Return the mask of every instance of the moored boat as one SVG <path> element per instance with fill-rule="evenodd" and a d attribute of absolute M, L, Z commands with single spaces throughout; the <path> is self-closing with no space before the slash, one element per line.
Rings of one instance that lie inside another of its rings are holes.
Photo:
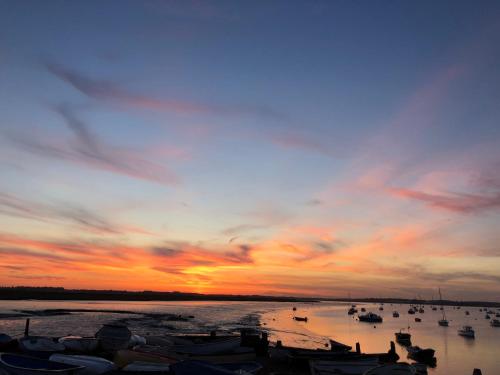
<path fill-rule="evenodd" d="M 493 327 L 500 327 L 500 320 L 496 319 L 494 319 L 490 321 L 490 325 Z"/>
<path fill-rule="evenodd" d="M 392 316 L 396 318 L 399 317 L 399 313 L 396 311 L 394 311 L 392 315 Z"/>
<path fill-rule="evenodd" d="M 420 322 L 423 320 L 420 318 L 416 317 L 415 320 L 415 322 Z"/>
<path fill-rule="evenodd" d="M 370 312 L 368 313 L 363 315 L 359 315 L 358 317 L 360 322 L 380 323 L 383 321 L 382 317 L 376 314 Z"/>
<path fill-rule="evenodd" d="M 435 354 L 435 350 L 430 348 L 423 349 L 418 346 L 409 346 L 408 348 L 407 346 L 408 356 L 409 358 L 413 359 L 418 362 L 429 363 L 431 363 L 435 361 L 434 354 Z"/>
<path fill-rule="evenodd" d="M 38 358 L 21 355 L 5 353 L 0 353 L 0 368 L 6 371 L 10 375 L 71 375 L 76 374 L 83 370 L 84 366 L 76 366 L 47 360 Z"/>
<path fill-rule="evenodd" d="M 472 327 L 468 325 L 464 325 L 461 329 L 458 330 L 458 334 L 461 336 L 469 338 L 475 338 L 475 332 Z"/>
<path fill-rule="evenodd" d="M 62 363 L 68 365 L 85 367 L 78 373 L 84 375 L 98 375 L 106 373 L 112 371 L 116 369 L 116 365 L 112 362 L 106 359 L 100 357 L 80 355 L 74 355 L 54 354 L 50 356 L 49 360 L 55 362 Z"/>
<path fill-rule="evenodd" d="M 405 363 L 398 363 L 392 364 L 381 365 L 367 371 L 362 375 L 413 375 L 417 374 L 417 370 L 415 366 Z"/>
<path fill-rule="evenodd" d="M 411 345 L 411 334 L 400 331 L 395 333 L 396 341 L 401 344 L 404 345 Z"/>
<path fill-rule="evenodd" d="M 292 318 L 297 321 L 302 321 L 307 322 L 308 320 L 308 318 L 306 317 L 298 317 L 296 316 Z"/>
<path fill-rule="evenodd" d="M 348 311 L 348 315 L 354 315 L 352 314 L 357 313 L 357 309 L 353 307 L 351 307 Z"/>

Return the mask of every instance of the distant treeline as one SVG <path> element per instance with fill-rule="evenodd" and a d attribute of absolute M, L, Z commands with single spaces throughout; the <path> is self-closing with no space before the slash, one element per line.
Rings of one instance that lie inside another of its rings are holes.
<path fill-rule="evenodd" d="M 500 302 L 476 301 L 464 301 L 442 300 L 430 300 L 412 299 L 390 298 L 371 298 L 349 299 L 345 299 L 327 298 L 322 300 L 327 301 L 345 301 L 353 303 L 372 303 L 405 304 L 421 305 L 446 306 L 459 306 L 482 307 L 500 307 Z"/>
<path fill-rule="evenodd" d="M 139 292 L 108 290 L 83 290 L 67 289 L 60 287 L 0 287 L 0 300 L 23 300 L 27 299 L 42 300 L 109 300 L 132 301 L 258 301 L 281 302 L 319 302 L 316 298 L 277 296 L 244 295 L 204 294 L 176 292 L 166 292 L 144 291 Z"/>

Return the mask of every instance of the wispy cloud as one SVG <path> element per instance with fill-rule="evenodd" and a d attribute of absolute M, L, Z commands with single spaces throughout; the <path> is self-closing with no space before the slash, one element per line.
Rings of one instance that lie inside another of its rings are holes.
<path fill-rule="evenodd" d="M 389 190 L 392 194 L 400 197 L 407 198 L 419 201 L 431 207 L 462 213 L 476 213 L 492 209 L 496 209 L 500 208 L 500 192 L 486 195 L 463 193 L 432 194 L 414 190 L 401 188 L 393 188 Z"/>
<path fill-rule="evenodd" d="M 135 178 L 156 182 L 167 185 L 177 184 L 180 180 L 173 172 L 163 165 L 153 163 L 141 157 L 139 152 L 106 144 L 93 133 L 85 122 L 79 119 L 69 105 L 58 105 L 53 110 L 62 117 L 66 126 L 73 133 L 74 138 L 64 143 L 51 142 L 40 139 L 32 134 L 13 132 L 6 133 L 7 138 L 18 147 L 33 154 L 50 158 L 60 159 L 75 163 L 82 164 L 97 169 L 129 176 Z"/>
<path fill-rule="evenodd" d="M 10 194 L 0 192 L 0 214 L 8 216 L 20 217 L 40 221 L 48 221 L 60 223 L 68 223 L 90 231 L 105 234 L 114 234 L 132 232 L 137 231 L 133 228 L 114 224 L 97 213 L 76 205 L 74 203 L 62 202 L 41 203 L 35 202 Z M 138 230 L 142 233 L 146 233 L 145 232 Z"/>
<path fill-rule="evenodd" d="M 285 115 L 265 105 L 225 105 L 201 103 L 192 101 L 173 99 L 160 99 L 145 95 L 137 94 L 115 82 L 110 81 L 93 79 L 75 71 L 54 63 L 47 63 L 46 68 L 53 74 L 69 84 L 86 96 L 93 99 L 107 101 L 143 109 L 172 112 L 183 114 L 207 114 L 223 116 L 248 115 L 278 120 L 282 120 L 287 119 Z"/>

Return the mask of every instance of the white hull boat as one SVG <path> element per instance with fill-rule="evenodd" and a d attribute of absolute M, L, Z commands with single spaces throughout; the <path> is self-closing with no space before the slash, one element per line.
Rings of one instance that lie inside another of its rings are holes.
<path fill-rule="evenodd" d="M 85 368 L 79 372 L 84 375 L 99 375 L 116 369 L 116 365 L 112 362 L 103 358 L 91 356 L 75 355 L 54 354 L 50 356 L 49 360 L 55 362 L 76 366 L 82 366 Z"/>

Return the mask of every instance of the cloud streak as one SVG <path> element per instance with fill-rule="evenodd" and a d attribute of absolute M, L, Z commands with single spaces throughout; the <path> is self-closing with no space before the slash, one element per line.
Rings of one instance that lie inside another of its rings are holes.
<path fill-rule="evenodd" d="M 139 153 L 131 150 L 106 144 L 89 130 L 89 126 L 79 119 L 68 105 L 58 105 L 53 110 L 62 117 L 66 126 L 74 134 L 74 140 L 63 143 L 46 142 L 27 133 L 6 133 L 7 137 L 13 144 L 27 152 L 40 156 L 63 160 L 88 166 L 97 169 L 128 176 L 134 178 L 155 182 L 166 185 L 174 185 L 179 183 L 179 178 L 165 166 L 153 163 L 141 157 Z"/>

